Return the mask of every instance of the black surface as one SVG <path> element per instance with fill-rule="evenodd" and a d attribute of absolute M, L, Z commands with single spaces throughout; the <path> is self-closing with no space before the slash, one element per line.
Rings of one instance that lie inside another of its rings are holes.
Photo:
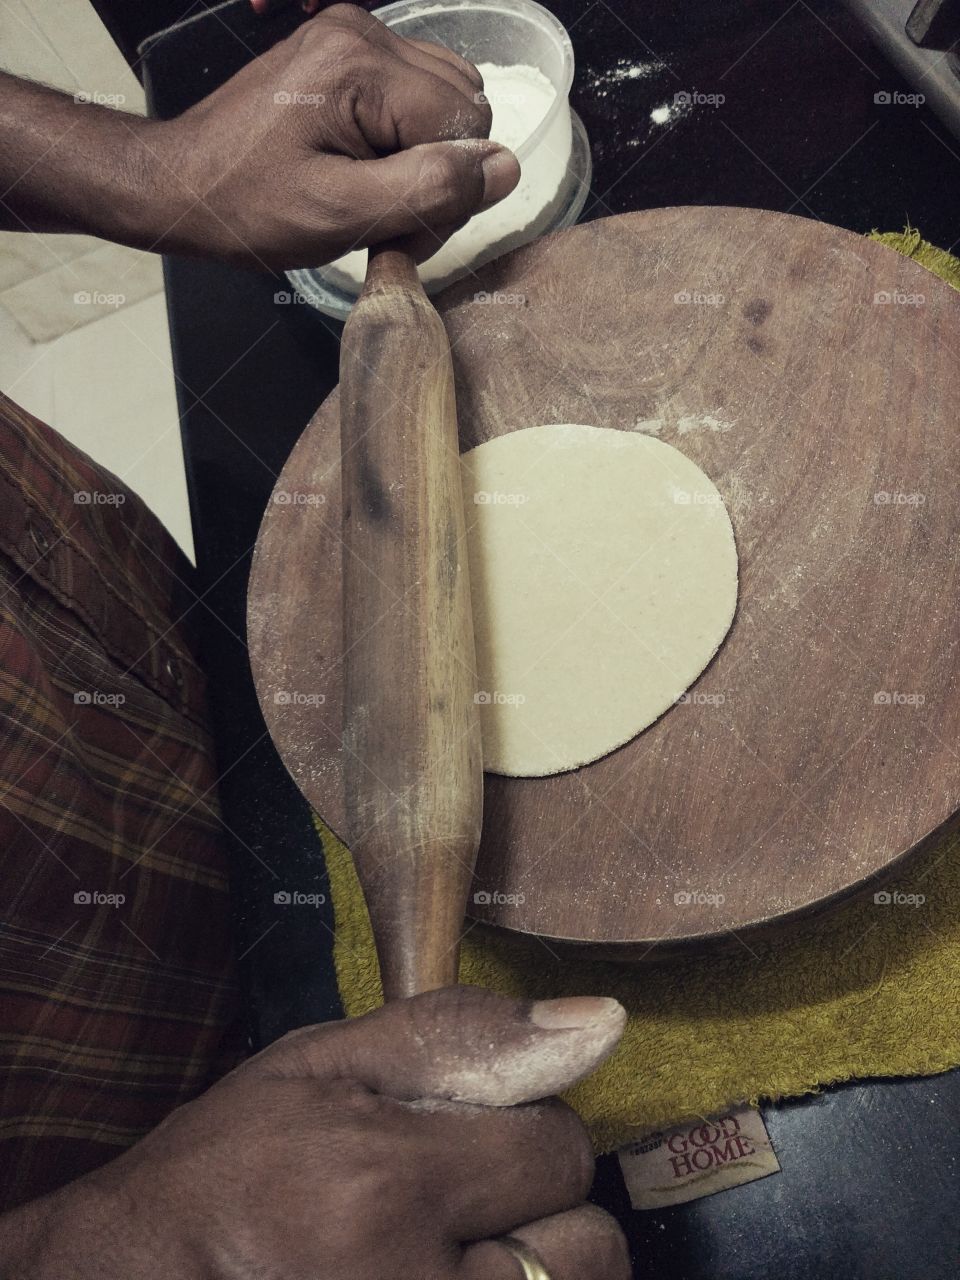
<path fill-rule="evenodd" d="M 326 894 L 321 850 L 308 807 L 272 748 L 254 693 L 245 644 L 246 583 L 259 524 L 276 477 L 301 430 L 337 380 L 339 326 L 320 319 L 303 305 L 277 304 L 274 296 L 292 297 L 284 279 L 207 263 L 167 258 L 165 268 L 172 343 L 203 603 L 195 610 L 203 635 L 221 770 L 221 800 L 234 855 L 234 885 L 239 914 L 243 975 L 249 1006 L 252 1044 L 259 1048 L 295 1026 L 342 1016 L 331 962 L 332 912 L 328 901 L 319 908 L 274 902 L 274 893 Z M 176 115 L 297 24 L 302 15 L 289 9 L 270 19 L 257 19 L 243 1 L 222 14 L 189 24 L 145 48 L 146 82 L 155 114 Z"/>
<path fill-rule="evenodd" d="M 956 156 L 946 131 L 925 109 L 874 102 L 876 92 L 909 91 L 848 16 L 821 2 L 650 4 L 558 3 L 550 5 L 571 31 L 579 64 L 572 99 L 588 129 L 595 161 L 594 191 L 585 217 L 673 204 L 733 204 L 789 211 L 862 231 L 901 228 L 908 219 L 933 241 L 949 248 L 957 238 Z M 323 892 L 323 875 L 307 809 L 265 737 L 244 649 L 244 590 L 258 524 L 278 470 L 315 408 L 336 382 L 338 327 L 302 307 L 274 301 L 284 281 L 209 265 L 170 260 L 167 265 L 168 294 L 201 577 L 215 718 L 224 768 L 223 801 L 232 834 L 254 1042 L 263 1044 L 290 1027 L 336 1014 L 326 912 L 274 904 L 278 889 Z M 784 1172 L 733 1191 L 659 1213 L 631 1213 L 615 1161 L 600 1161 L 595 1197 L 619 1214 L 631 1239 L 638 1274 L 689 1280 L 796 1280 L 840 1276 L 855 1280 L 947 1280 L 960 1270 L 956 1151 L 960 1104 L 960 1074 L 930 1079 L 876 1082 L 833 1089 L 815 1098 L 764 1108 Z M 148 90 L 158 115 L 175 115 L 301 19 L 295 11 L 264 21 L 254 17 L 239 3 L 152 44 L 146 54 Z M 649 116 L 680 92 L 725 96 L 722 105 L 696 105 L 677 120 L 658 125 Z"/>
<path fill-rule="evenodd" d="M 154 33 L 215 7 L 221 0 L 150 0 L 149 4 L 141 0 L 90 0 L 90 2 L 134 72 L 142 79 L 142 67 L 138 52 L 140 44 Z"/>

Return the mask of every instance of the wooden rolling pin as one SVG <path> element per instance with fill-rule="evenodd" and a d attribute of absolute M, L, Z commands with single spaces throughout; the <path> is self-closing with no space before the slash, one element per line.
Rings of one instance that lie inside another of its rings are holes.
<path fill-rule="evenodd" d="M 425 294 L 412 258 L 392 245 L 371 250 L 364 288 L 346 323 L 341 344 L 340 383 L 343 519 L 344 671 L 344 777 L 349 840 L 371 919 L 386 1000 L 456 983 L 465 909 L 479 843 L 482 811 L 482 765 L 475 655 L 451 353 L 442 321 Z"/>

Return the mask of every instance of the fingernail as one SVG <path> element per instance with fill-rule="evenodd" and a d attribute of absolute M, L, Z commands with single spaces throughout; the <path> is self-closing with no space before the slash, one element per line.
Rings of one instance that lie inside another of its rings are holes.
<path fill-rule="evenodd" d="M 554 1030 L 598 1027 L 604 1023 L 625 1018 L 625 1010 L 615 999 L 599 997 L 569 997 L 560 999 L 544 1000 L 533 1003 L 530 1012 L 530 1020 L 539 1027 Z"/>
<path fill-rule="evenodd" d="M 512 191 L 517 184 L 520 175 L 519 164 L 512 152 L 504 148 L 488 153 L 482 160 L 482 171 L 484 180 L 483 209 L 502 199 Z"/>

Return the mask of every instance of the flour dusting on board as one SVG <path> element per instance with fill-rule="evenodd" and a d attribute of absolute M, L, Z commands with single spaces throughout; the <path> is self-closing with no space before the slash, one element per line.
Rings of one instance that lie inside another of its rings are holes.
<path fill-rule="evenodd" d="M 723 418 L 719 409 L 712 413 L 687 415 L 678 418 L 676 425 L 679 434 L 686 434 L 692 431 L 707 430 L 717 432 L 725 432 L 731 430 L 736 423 Z"/>
<path fill-rule="evenodd" d="M 698 414 L 682 412 L 672 412 L 665 406 L 660 406 L 660 416 L 648 418 L 636 418 L 630 430 L 639 433 L 657 436 L 673 427 L 680 436 L 699 431 L 706 431 L 724 433 L 733 429 L 738 419 L 729 419 L 722 408 L 716 408 L 711 412 Z"/>

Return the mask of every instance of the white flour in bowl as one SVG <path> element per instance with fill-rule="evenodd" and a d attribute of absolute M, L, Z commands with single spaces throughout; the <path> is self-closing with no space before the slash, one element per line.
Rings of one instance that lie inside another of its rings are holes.
<path fill-rule="evenodd" d="M 571 157 L 572 137 L 569 109 L 559 111 L 530 155 L 521 161 L 522 173 L 518 187 L 501 202 L 477 215 L 445 242 L 438 252 L 419 266 L 423 283 L 434 290 L 466 274 L 471 269 L 535 237 L 549 226 L 561 198 L 561 189 Z M 483 63 L 477 65 L 484 79 L 484 90 L 492 109 L 491 138 L 515 151 L 539 126 L 555 101 L 556 91 L 550 80 L 536 67 L 524 64 L 505 66 Z M 358 293 L 366 272 L 367 251 L 363 249 L 347 253 L 321 270 L 334 285 Z"/>

